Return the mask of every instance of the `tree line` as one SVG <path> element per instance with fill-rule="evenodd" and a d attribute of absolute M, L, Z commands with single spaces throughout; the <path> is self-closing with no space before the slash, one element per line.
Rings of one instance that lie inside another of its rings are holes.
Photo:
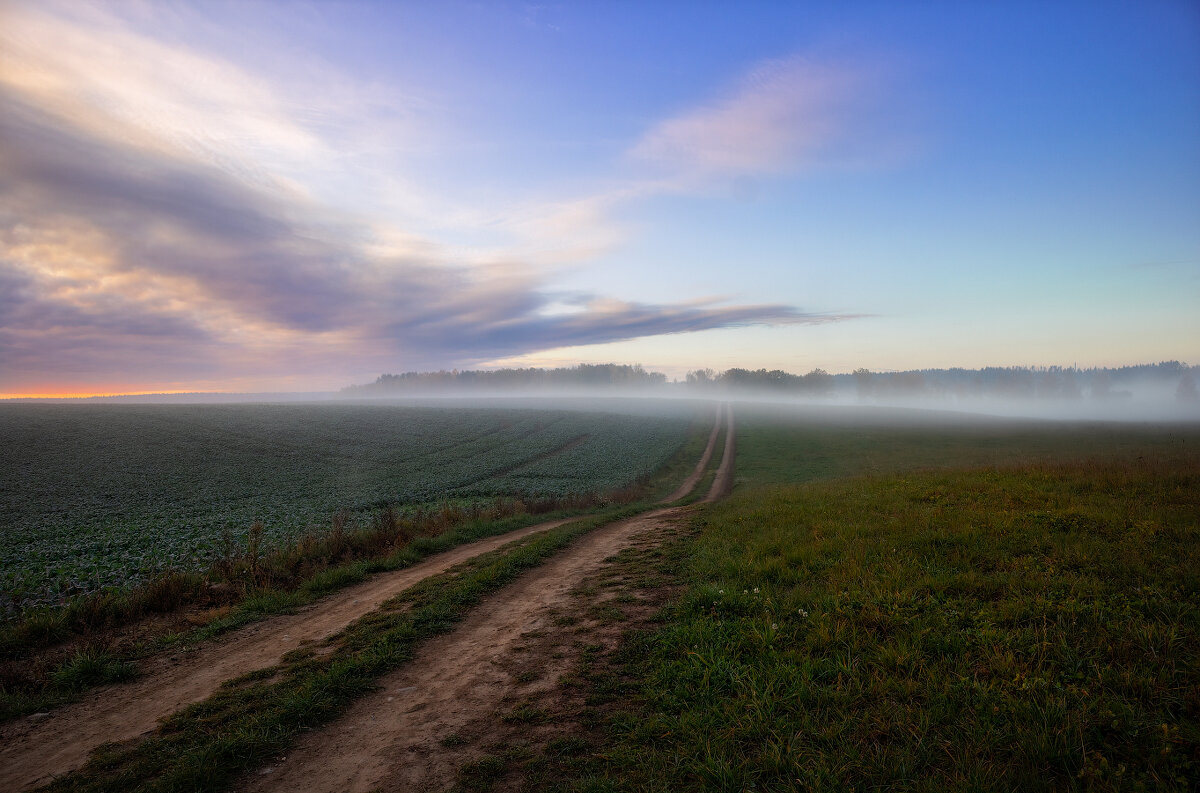
<path fill-rule="evenodd" d="M 656 372 L 648 372 L 640 365 L 606 364 L 580 364 L 570 367 L 544 369 L 536 368 L 507 368 L 495 370 L 441 370 L 433 372 L 410 372 L 382 375 L 373 383 L 347 387 L 342 392 L 357 396 L 406 392 L 500 391 L 517 390 L 620 388 L 636 388 L 659 387 L 667 385 L 667 375 Z"/>
<path fill-rule="evenodd" d="M 408 393 L 543 390 L 647 389 L 705 393 L 728 392 L 759 392 L 818 397 L 853 395 L 863 399 L 930 396 L 995 397 L 1026 399 L 1081 399 L 1118 400 L 1131 398 L 1134 385 L 1152 384 L 1172 388 L 1181 401 L 1200 401 L 1196 380 L 1196 369 L 1176 361 L 1111 368 L 1041 367 L 1001 367 L 874 371 L 862 368 L 848 374 L 831 374 L 818 367 L 802 375 L 779 370 L 732 368 L 719 372 L 709 368 L 689 371 L 683 380 L 669 381 L 665 374 L 644 369 L 641 365 L 588 364 L 559 368 L 507 368 L 495 370 L 447 370 L 381 375 L 375 382 L 342 389 L 347 395 L 364 396 Z"/>

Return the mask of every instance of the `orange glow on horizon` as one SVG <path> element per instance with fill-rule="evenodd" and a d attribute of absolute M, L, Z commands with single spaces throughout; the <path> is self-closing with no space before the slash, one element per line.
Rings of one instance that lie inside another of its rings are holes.
<path fill-rule="evenodd" d="M 138 396 L 201 393 L 224 393 L 217 391 L 205 392 L 193 390 L 162 390 L 140 391 L 117 391 L 66 393 L 0 393 L 0 400 L 23 399 L 79 399 L 130 396 Z"/>

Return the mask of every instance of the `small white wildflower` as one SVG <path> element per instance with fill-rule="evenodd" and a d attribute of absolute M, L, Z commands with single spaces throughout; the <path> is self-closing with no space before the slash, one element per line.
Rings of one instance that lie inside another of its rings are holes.
<path fill-rule="evenodd" d="M 758 594 L 760 590 L 757 587 L 752 591 L 756 594 Z"/>
<path fill-rule="evenodd" d="M 722 589 L 718 591 L 718 594 L 724 594 L 724 590 Z"/>
<path fill-rule="evenodd" d="M 801 608 L 797 610 L 797 612 L 801 617 L 806 617 L 810 614 L 807 611 L 802 608 Z"/>
<path fill-rule="evenodd" d="M 748 590 L 743 590 L 743 594 L 748 594 Z"/>
<path fill-rule="evenodd" d="M 771 625 L 771 629 L 773 630 L 777 630 L 778 628 L 778 624 L 776 623 L 772 623 Z"/>

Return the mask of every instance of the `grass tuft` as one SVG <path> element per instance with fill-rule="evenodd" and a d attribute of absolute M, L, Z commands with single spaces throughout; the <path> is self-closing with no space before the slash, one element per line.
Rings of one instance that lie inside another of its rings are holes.
<path fill-rule="evenodd" d="M 67 662 L 54 671 L 50 678 L 50 683 L 53 688 L 63 692 L 75 692 L 94 686 L 132 680 L 139 675 L 136 665 L 115 657 L 106 651 L 95 649 L 86 649 L 80 651 Z"/>

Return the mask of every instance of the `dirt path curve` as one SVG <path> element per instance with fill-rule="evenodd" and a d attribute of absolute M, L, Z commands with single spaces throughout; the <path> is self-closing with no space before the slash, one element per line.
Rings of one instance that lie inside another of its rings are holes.
<path fill-rule="evenodd" d="M 104 743 L 133 740 L 154 730 L 159 721 L 183 707 L 211 696 L 224 681 L 277 664 L 286 653 L 306 643 L 319 642 L 421 580 L 514 541 L 560 526 L 571 519 L 545 522 L 458 547 L 401 570 L 374 576 L 367 581 L 330 595 L 289 615 L 282 615 L 247 626 L 221 639 L 190 649 L 161 653 L 142 663 L 142 676 L 130 683 L 99 688 L 79 702 L 58 709 L 39 719 L 27 717 L 0 726 L 0 791 L 29 791 L 81 766 L 93 750 Z M 719 411 L 704 456 L 688 479 L 693 489 L 711 458 L 720 421 Z M 679 490 L 662 503 L 686 496 Z"/>
<path fill-rule="evenodd" d="M 322 730 L 305 735 L 276 765 L 265 767 L 247 778 L 242 793 L 366 793 L 377 790 L 442 790 L 453 784 L 461 758 L 441 741 L 502 706 L 502 699 L 516 687 L 513 658 L 531 634 L 562 629 L 554 621 L 553 607 L 566 601 L 571 590 L 608 558 L 635 542 L 652 542 L 669 522 L 688 520 L 690 508 L 666 507 L 597 529 L 480 604 L 456 630 L 423 644 L 409 664 L 379 680 L 380 690 L 358 700 L 341 718 Z M 732 481 L 734 455 L 728 442 L 719 471 L 705 501 L 720 499 Z M 541 686 L 553 686 L 570 665 L 570 658 L 546 659 L 548 666 L 539 667 Z M 732 428 L 732 411 L 726 406 L 727 427 Z"/>

